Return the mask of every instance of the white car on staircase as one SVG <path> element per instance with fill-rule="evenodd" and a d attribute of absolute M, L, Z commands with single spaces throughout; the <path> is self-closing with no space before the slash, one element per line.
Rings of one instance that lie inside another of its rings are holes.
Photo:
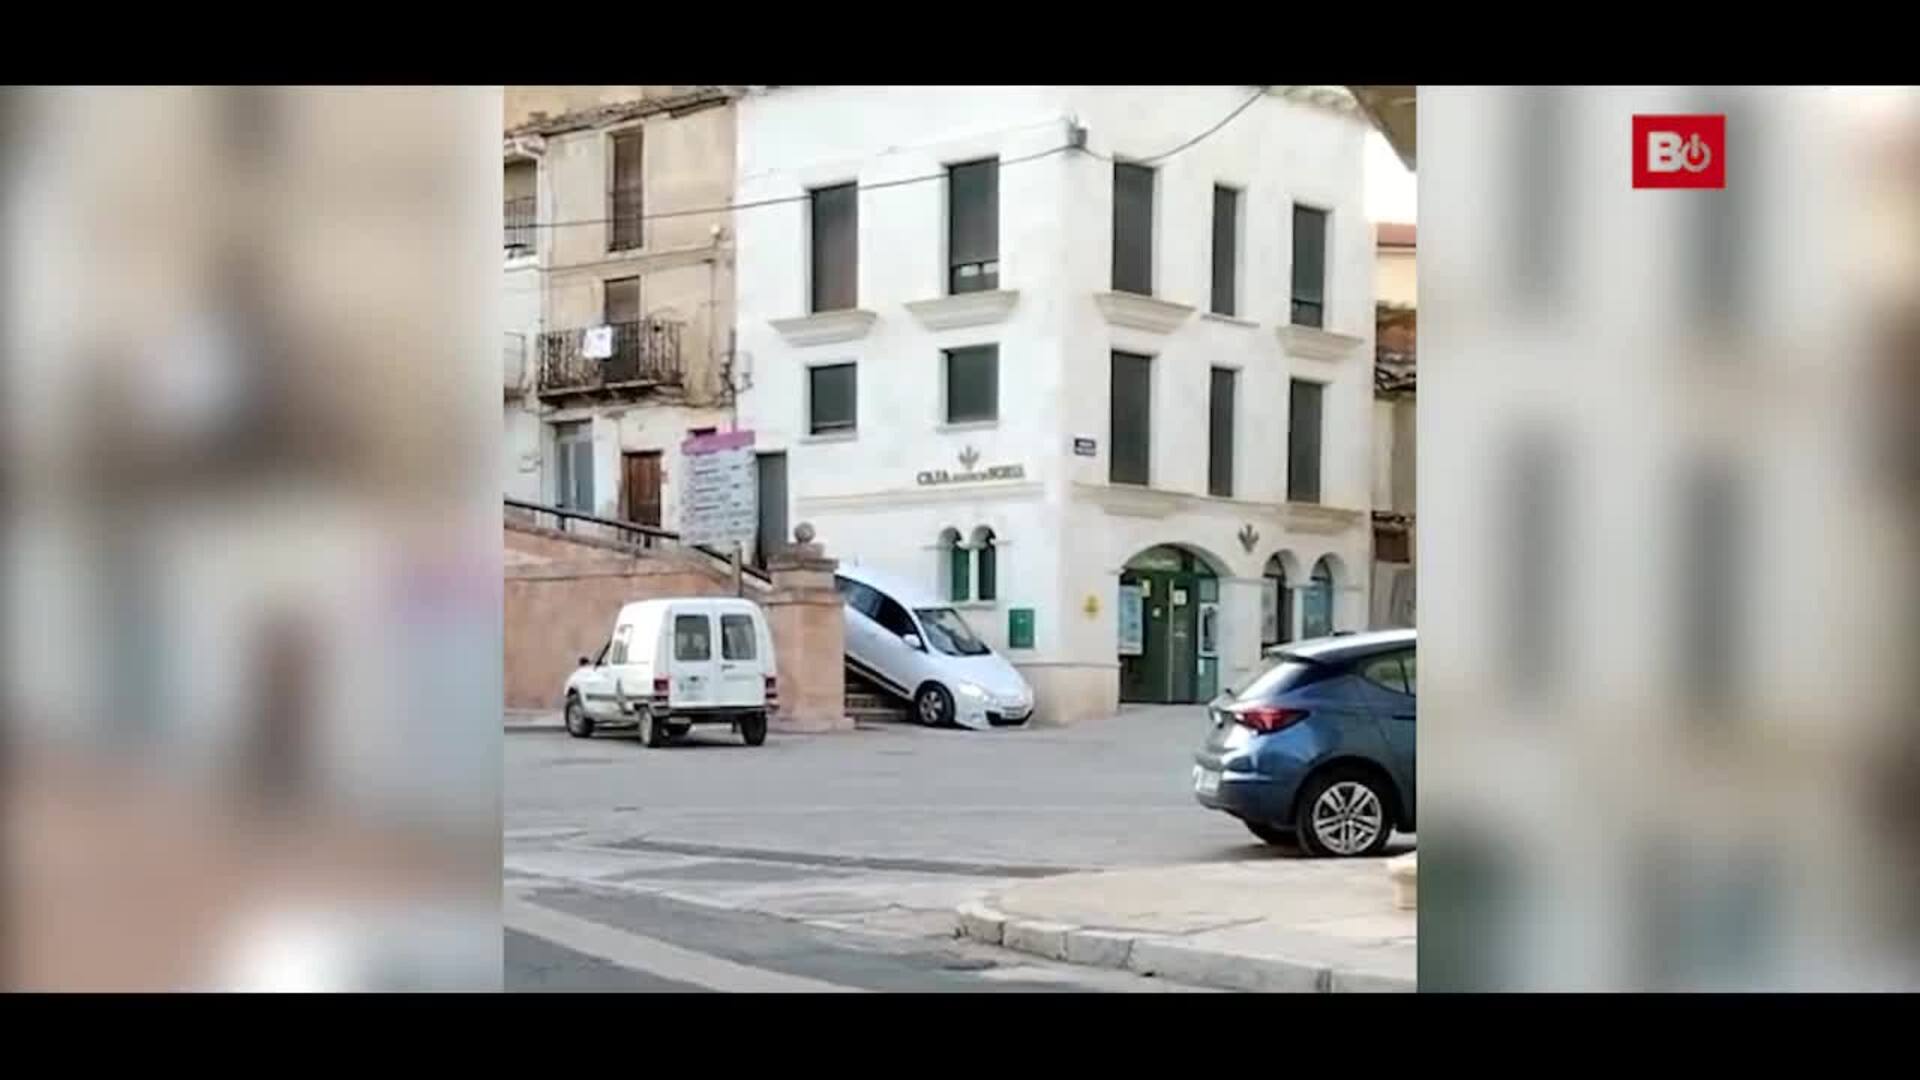
<path fill-rule="evenodd" d="M 848 668 L 909 704 L 914 718 L 929 726 L 957 725 L 973 729 L 1023 724 L 1032 716 L 1034 693 L 1019 672 L 980 640 L 957 610 L 908 583 L 868 569 L 844 564 L 836 572 L 836 584 L 845 602 L 845 649 Z"/>

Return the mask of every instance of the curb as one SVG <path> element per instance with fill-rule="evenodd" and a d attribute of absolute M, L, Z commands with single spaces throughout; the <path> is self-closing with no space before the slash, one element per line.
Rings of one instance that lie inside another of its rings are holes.
<path fill-rule="evenodd" d="M 1010 917 L 985 902 L 975 900 L 956 908 L 956 936 L 1067 963 L 1127 971 L 1207 988 L 1254 992 L 1414 992 L 1416 980 L 1368 972 L 1344 971 L 1313 963 L 1244 955 L 1196 948 L 1173 936 L 1086 928 L 1050 921 Z"/>

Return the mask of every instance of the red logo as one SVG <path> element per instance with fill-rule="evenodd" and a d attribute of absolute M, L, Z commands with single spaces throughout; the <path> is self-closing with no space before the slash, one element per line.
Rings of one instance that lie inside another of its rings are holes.
<path fill-rule="evenodd" d="M 1633 187 L 1638 188 L 1690 188 L 1721 189 L 1725 188 L 1725 115 L 1635 115 L 1632 120 L 1633 142 Z"/>

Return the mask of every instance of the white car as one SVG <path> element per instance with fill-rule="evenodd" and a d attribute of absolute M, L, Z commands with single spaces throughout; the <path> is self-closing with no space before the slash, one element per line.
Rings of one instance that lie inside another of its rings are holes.
<path fill-rule="evenodd" d="M 914 717 L 930 727 L 954 724 L 973 729 L 1025 723 L 1033 714 L 1033 692 L 1019 672 L 982 642 L 954 608 L 907 583 L 861 567 L 842 565 L 836 573 L 836 584 L 845 602 L 845 649 L 848 667 L 911 704 Z"/>
<path fill-rule="evenodd" d="M 687 733 L 693 724 L 730 724 L 750 747 L 764 743 L 769 712 L 776 708 L 776 660 L 772 637 L 763 612 L 751 601 L 736 598 L 690 597 L 628 603 L 619 611 L 609 641 L 593 661 L 584 657 L 567 681 L 563 696 L 567 731 L 577 737 L 589 737 L 596 729 L 637 728 L 646 745 L 658 747 Z"/>

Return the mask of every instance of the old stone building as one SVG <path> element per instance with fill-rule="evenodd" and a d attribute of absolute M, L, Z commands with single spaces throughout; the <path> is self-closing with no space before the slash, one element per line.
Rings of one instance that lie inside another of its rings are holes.
<path fill-rule="evenodd" d="M 602 87 L 510 87 L 505 96 L 503 182 L 506 333 L 503 356 L 506 496 L 671 530 L 678 517 L 672 464 L 680 441 L 689 431 L 720 426 L 727 418 L 733 296 L 733 238 L 729 213 L 734 181 L 734 93 L 726 87 Z"/>

